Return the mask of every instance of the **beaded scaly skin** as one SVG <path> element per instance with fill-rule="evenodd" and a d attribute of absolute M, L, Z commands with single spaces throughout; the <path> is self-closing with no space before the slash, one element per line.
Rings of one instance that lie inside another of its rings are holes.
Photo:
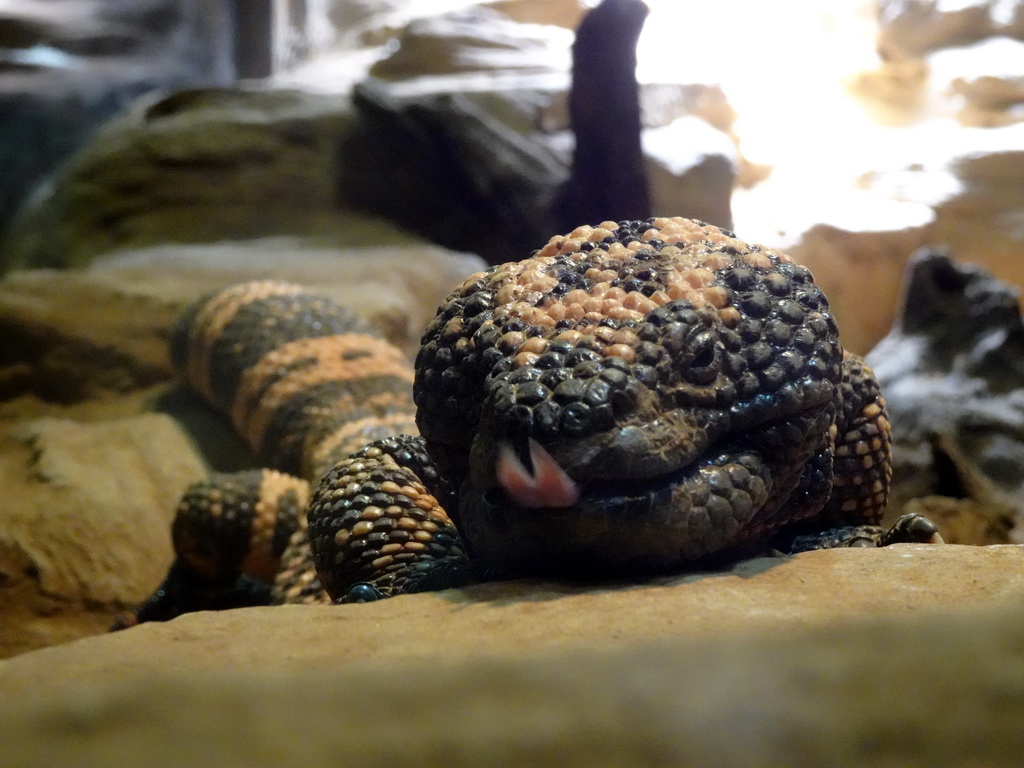
<path fill-rule="evenodd" d="M 778 251 L 742 242 L 728 231 L 688 219 L 658 219 L 587 226 L 555 238 L 529 258 L 471 275 L 449 295 L 424 333 L 413 374 L 395 350 L 330 303 L 282 283 L 257 283 L 225 289 L 188 312 L 174 339 L 175 360 L 193 387 L 230 416 L 265 464 L 319 481 L 306 517 L 288 512 L 288 524 L 239 515 L 237 529 L 260 530 L 260 541 L 280 541 L 289 525 L 292 531 L 269 601 L 354 601 L 466 583 L 472 579 L 534 575 L 597 577 L 672 571 L 750 555 L 772 547 L 792 552 L 816 547 L 935 540 L 935 527 L 918 516 L 903 518 L 888 532 L 879 528 L 891 474 L 885 403 L 867 366 L 843 350 L 826 299 L 806 269 Z M 244 578 L 237 586 L 246 597 L 252 590 Z"/>
<path fill-rule="evenodd" d="M 115 619 L 115 630 L 145 621 L 164 620 L 188 611 L 266 604 L 331 602 L 314 568 L 307 533 L 307 512 L 313 482 L 328 469 L 354 468 L 349 487 L 358 500 L 376 499 L 391 513 L 420 482 L 408 486 L 408 467 L 419 468 L 421 477 L 432 478 L 418 440 L 402 433 L 415 432 L 411 365 L 403 353 L 336 303 L 288 283 L 262 281 L 231 286 L 197 301 L 183 315 L 172 334 L 171 358 L 182 379 L 211 406 L 228 415 L 266 469 L 232 474 L 217 474 L 188 488 L 179 503 L 172 530 L 176 558 L 165 581 L 147 601 Z M 424 551 L 415 553 L 418 564 L 440 556 L 449 572 L 464 560 L 453 527 L 438 504 L 421 502 L 408 516 L 382 515 L 378 521 L 369 503 L 356 514 L 348 550 L 365 555 L 379 583 L 401 587 L 415 569 L 397 567 L 409 558 L 393 557 L 394 565 L 389 571 L 372 546 L 392 521 L 413 534 Z M 396 499 L 381 501 L 381 487 L 398 489 Z M 373 518 L 375 530 L 365 531 L 360 522 Z M 360 559 L 353 554 L 349 565 L 356 566 Z"/>

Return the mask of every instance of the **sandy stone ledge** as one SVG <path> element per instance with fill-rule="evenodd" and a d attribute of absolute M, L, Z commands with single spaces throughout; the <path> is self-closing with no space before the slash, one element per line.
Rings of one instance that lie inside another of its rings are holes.
<path fill-rule="evenodd" d="M 747 561 L 728 572 L 690 575 L 643 584 L 596 588 L 539 582 L 513 582 L 345 607 L 283 607 L 200 614 L 33 652 L 0 663 L 0 764 L 7 766 L 104 766 L 113 764 L 257 766 L 398 765 L 720 766 L 847 765 L 912 766 L 1017 765 L 1024 744 L 1024 551 L 1023 547 L 899 546 L 886 549 L 815 552 L 788 559 Z"/>

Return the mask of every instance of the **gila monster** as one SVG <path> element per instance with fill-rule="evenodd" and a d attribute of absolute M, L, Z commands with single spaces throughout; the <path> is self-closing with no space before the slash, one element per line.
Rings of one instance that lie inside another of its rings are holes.
<path fill-rule="evenodd" d="M 889 427 L 884 401 L 870 369 L 843 348 L 826 299 L 808 270 L 777 250 L 745 243 L 727 230 L 679 217 L 584 226 L 553 239 L 523 262 L 501 264 L 470 276 L 447 297 L 427 327 L 413 369 L 399 351 L 333 303 L 288 283 L 258 282 L 229 287 L 201 300 L 185 313 L 172 338 L 172 359 L 190 387 L 229 417 L 268 469 L 212 478 L 186 491 L 172 527 L 177 557 L 164 583 L 147 602 L 118 619 L 117 628 L 198 609 L 285 602 L 355 602 L 491 579 L 529 575 L 581 578 L 635 576 L 709 566 L 768 551 L 937 540 L 936 528 L 921 516 L 903 516 L 887 531 L 879 526 L 891 476 Z"/>

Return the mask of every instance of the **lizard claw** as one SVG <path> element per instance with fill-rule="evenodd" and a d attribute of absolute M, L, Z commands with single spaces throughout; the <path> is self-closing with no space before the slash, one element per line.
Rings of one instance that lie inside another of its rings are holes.
<path fill-rule="evenodd" d="M 917 543 L 940 544 L 945 543 L 936 526 L 931 520 L 919 514 L 911 513 L 900 516 L 882 536 L 880 546 L 896 543 Z"/>

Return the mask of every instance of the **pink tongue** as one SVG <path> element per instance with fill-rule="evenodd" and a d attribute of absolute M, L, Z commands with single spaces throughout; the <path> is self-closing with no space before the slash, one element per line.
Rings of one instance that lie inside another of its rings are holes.
<path fill-rule="evenodd" d="M 525 507 L 567 507 L 575 504 L 579 497 L 579 490 L 576 484 L 545 449 L 535 439 L 529 438 L 529 448 L 534 474 L 529 473 L 509 444 L 499 444 L 496 471 L 498 481 L 509 496 L 519 505 Z"/>

